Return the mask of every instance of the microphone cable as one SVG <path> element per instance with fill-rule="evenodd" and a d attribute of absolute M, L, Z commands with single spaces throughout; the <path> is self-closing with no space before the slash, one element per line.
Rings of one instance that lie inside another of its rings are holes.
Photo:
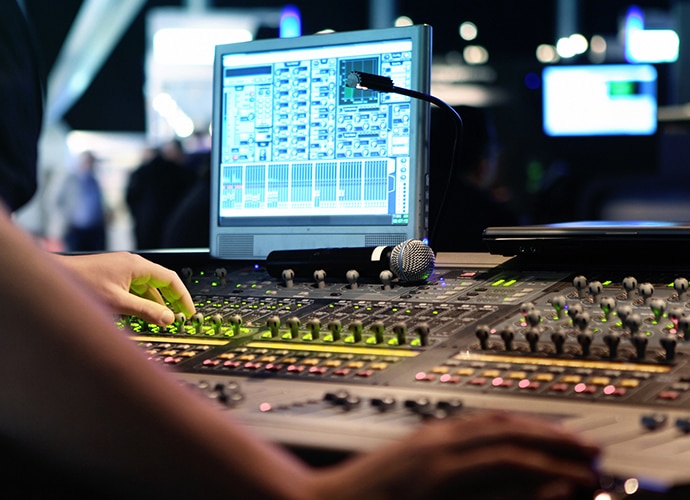
<path fill-rule="evenodd" d="M 444 101 L 432 95 L 405 88 L 395 86 L 391 78 L 383 76 L 356 71 L 352 71 L 347 77 L 345 86 L 362 90 L 372 90 L 381 92 L 396 93 L 428 102 L 448 112 L 452 117 L 454 124 L 454 138 L 450 166 L 446 183 L 431 229 L 429 237 L 431 245 L 433 245 L 440 220 L 446 205 L 451 185 L 454 178 L 461 146 L 464 125 L 461 117 L 453 107 Z"/>

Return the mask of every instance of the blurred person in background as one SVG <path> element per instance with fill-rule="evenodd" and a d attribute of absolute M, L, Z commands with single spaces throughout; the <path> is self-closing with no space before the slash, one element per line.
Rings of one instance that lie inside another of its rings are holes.
<path fill-rule="evenodd" d="M 97 160 L 92 151 L 84 151 L 79 155 L 76 170 L 67 176 L 58 195 L 57 202 L 58 206 L 64 213 L 66 225 L 64 240 L 66 250 L 71 252 L 92 251 L 103 251 L 106 247 L 106 234 L 107 214 L 102 189 L 95 174 Z"/>

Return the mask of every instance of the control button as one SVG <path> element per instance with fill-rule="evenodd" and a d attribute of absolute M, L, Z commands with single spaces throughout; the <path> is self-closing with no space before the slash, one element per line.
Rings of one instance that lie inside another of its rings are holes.
<path fill-rule="evenodd" d="M 667 416 L 663 414 L 657 413 L 653 413 L 651 414 L 641 416 L 641 424 L 646 428 L 650 430 L 655 430 L 660 428 L 667 424 Z"/>

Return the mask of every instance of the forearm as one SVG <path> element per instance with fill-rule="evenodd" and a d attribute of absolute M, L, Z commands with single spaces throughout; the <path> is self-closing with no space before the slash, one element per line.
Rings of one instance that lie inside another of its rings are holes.
<path fill-rule="evenodd" d="M 189 493 L 202 488 L 205 496 L 222 495 L 227 489 L 246 497 L 266 497 L 296 498 L 309 493 L 312 477 L 305 467 L 277 449 L 254 438 L 231 422 L 222 412 L 177 383 L 170 374 L 143 359 L 143 354 L 115 328 L 107 313 L 21 233 L 3 216 L 0 221 L 0 260 L 4 270 L 0 275 L 0 313 L 4 319 L 0 340 L 0 377 L 5 386 L 0 393 L 0 432 L 28 450 L 75 470 L 89 469 L 95 475 L 115 480 L 117 484 L 144 482 L 150 485 L 175 485 L 175 491 Z"/>

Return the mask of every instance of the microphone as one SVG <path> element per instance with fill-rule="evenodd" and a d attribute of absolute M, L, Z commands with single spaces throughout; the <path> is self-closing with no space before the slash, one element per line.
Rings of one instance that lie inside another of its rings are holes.
<path fill-rule="evenodd" d="M 299 250 L 279 250 L 270 252 L 266 259 L 266 269 L 271 276 L 281 279 L 283 271 L 291 269 L 296 277 L 312 277 L 315 271 L 322 270 L 332 277 L 345 277 L 348 271 L 355 270 L 363 277 L 378 279 L 381 271 L 389 271 L 403 283 L 414 283 L 426 280 L 434 270 L 435 256 L 431 248 L 419 240 L 410 239 L 393 246 L 383 246 L 359 248 L 354 247 Z"/>
<path fill-rule="evenodd" d="M 352 71 L 346 76 L 345 86 L 357 89 L 399 94 L 429 102 L 446 111 L 451 115 L 455 128 L 455 134 L 450 167 L 445 187 L 437 209 L 437 213 L 430 234 L 430 240 L 433 245 L 438 228 L 438 224 L 448 199 L 449 190 L 452 182 L 459 153 L 463 128 L 463 123 L 462 119 L 456 110 L 446 102 L 434 96 L 413 90 L 395 86 L 391 78 L 384 76 L 357 71 Z"/>

